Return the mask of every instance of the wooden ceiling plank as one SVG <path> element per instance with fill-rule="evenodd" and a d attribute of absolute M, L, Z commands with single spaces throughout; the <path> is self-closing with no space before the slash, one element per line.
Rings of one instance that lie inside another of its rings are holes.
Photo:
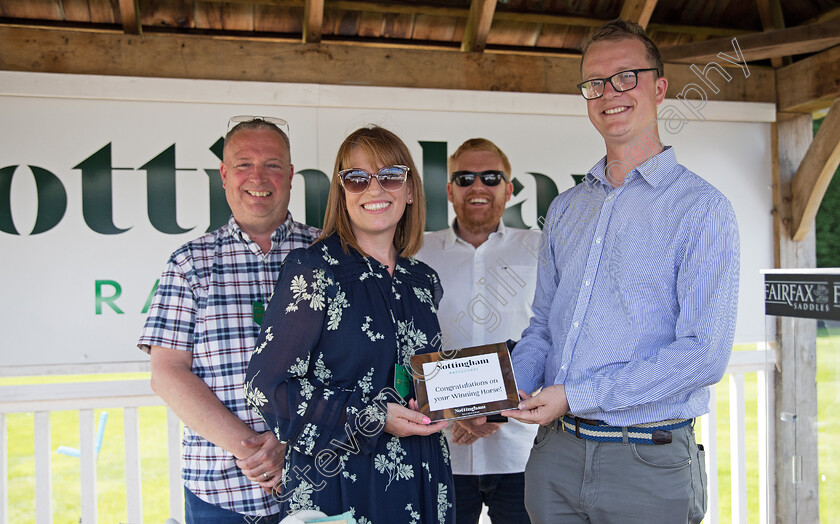
<path fill-rule="evenodd" d="M 806 237 L 811 228 L 825 193 L 840 162 L 840 98 L 836 98 L 832 103 L 828 113 L 809 147 L 792 180 L 792 228 L 794 241 L 801 241 Z"/>
<path fill-rule="evenodd" d="M 756 0 L 756 5 L 758 9 L 761 22 L 764 31 L 768 31 L 776 29 L 783 29 L 784 25 L 779 0 Z M 771 63 L 774 68 L 778 68 L 783 66 L 784 62 L 782 57 L 771 57 Z"/>
<path fill-rule="evenodd" d="M 317 43 L 321 41 L 324 18 L 324 0 L 305 0 L 304 12 L 303 35 L 303 43 Z"/>
<path fill-rule="evenodd" d="M 619 16 L 619 18 L 629 21 L 635 22 L 643 28 L 647 27 L 653 12 L 657 4 L 657 0 L 624 0 Z"/>
<path fill-rule="evenodd" d="M 0 8 L 0 15 L 12 18 L 32 19 L 64 21 L 64 12 L 62 4 L 53 0 L 29 0 L 31 1 L 3 2 Z"/>
<path fill-rule="evenodd" d="M 505 21 L 494 21 L 492 29 L 487 38 L 487 44 L 497 46 L 507 46 L 530 47 L 535 46 L 539 33 L 540 26 L 529 23 L 517 23 Z"/>
<path fill-rule="evenodd" d="M 111 0 L 89 0 L 88 3 L 90 14 L 90 19 L 91 23 L 109 24 L 117 23 L 119 19 L 118 7 L 112 4 Z"/>
<path fill-rule="evenodd" d="M 221 28 L 222 24 L 221 20 L 222 18 L 221 12 L 223 8 L 224 4 L 205 2 L 197 2 L 195 6 L 194 15 L 194 24 L 197 29 L 208 29 L 212 30 Z"/>
<path fill-rule="evenodd" d="M 254 12 L 255 6 L 242 4 L 223 4 L 221 11 L 221 30 L 252 32 L 255 28 L 254 19 Z"/>
<path fill-rule="evenodd" d="M 830 21 L 823 23 L 764 32 L 737 37 L 737 42 L 745 60 L 750 61 L 792 55 L 818 52 L 833 46 L 840 44 L 840 21 Z M 721 51 L 733 53 L 733 45 L 728 37 L 689 44 L 664 48 L 662 50 L 663 59 L 667 62 L 688 63 L 713 61 Z"/>
<path fill-rule="evenodd" d="M 570 28 L 566 26 L 547 25 L 542 27 L 542 29 L 536 44 L 537 47 L 552 48 L 562 48 L 566 37 Z"/>
<path fill-rule="evenodd" d="M 459 25 L 458 20 L 450 17 L 430 16 L 417 14 L 415 18 L 412 34 L 412 39 L 420 41 L 445 42 L 455 42 L 460 41 L 463 34 L 463 20 Z"/>
<path fill-rule="evenodd" d="M 487 40 L 496 6 L 496 0 L 472 0 L 461 46 L 461 51 L 466 52 L 483 52 L 486 46 Z"/>
<path fill-rule="evenodd" d="M 119 0 L 120 13 L 123 29 L 126 34 L 131 34 L 138 35 L 142 34 L 142 30 L 140 14 L 139 0 Z"/>
<path fill-rule="evenodd" d="M 87 1 L 68 1 L 66 0 L 61 3 L 64 11 L 65 20 L 69 22 L 75 22 L 88 23 L 92 22 L 91 15 L 91 9 Z"/>
<path fill-rule="evenodd" d="M 383 18 L 382 38 L 393 39 L 410 40 L 413 32 L 415 19 L 415 15 L 406 14 L 384 13 Z"/>
<path fill-rule="evenodd" d="M 357 36 L 361 38 L 369 38 L 373 39 L 381 37 L 384 23 L 383 14 L 364 12 L 360 14 L 359 19 L 358 31 Z"/>
<path fill-rule="evenodd" d="M 296 7 L 280 7 L 265 5 L 261 5 L 254 4 L 254 23 L 255 31 L 261 32 L 291 34 L 302 34 L 304 17 L 303 9 L 303 5 Z"/>
<path fill-rule="evenodd" d="M 391 13 L 413 15 L 449 17 L 465 19 L 469 17 L 469 9 L 453 7 L 392 2 L 382 3 L 360 0 L 325 0 L 325 9 L 368 12 Z M 576 27 L 599 27 L 610 20 L 605 18 L 600 18 L 513 11 L 497 11 L 494 15 L 494 20 L 517 22 L 529 22 L 537 24 L 565 25 Z M 708 37 L 719 36 L 736 36 L 758 32 L 734 28 L 707 26 L 696 26 L 676 24 L 649 23 L 647 29 L 668 33 L 682 33 L 695 34 Z M 281 6 L 286 7 L 303 7 L 305 0 L 203 0 L 212 3 L 242 3 Z"/>
<path fill-rule="evenodd" d="M 579 78 L 580 57 L 489 53 L 463 53 L 452 50 L 330 44 L 301 44 L 273 38 L 232 39 L 213 36 L 150 32 L 148 25 L 143 37 L 122 34 L 118 31 L 20 27 L 0 24 L 0 70 L 173 78 L 358 85 L 542 93 L 577 94 L 575 86 Z M 721 84 L 715 99 L 722 101 L 775 102 L 776 98 L 773 69 L 755 66 L 750 68 L 750 78 Z M 667 71 L 672 85 L 685 85 L 698 80 L 688 65 L 668 64 Z M 179 59 L 160 60 L 165 56 Z"/>
<path fill-rule="evenodd" d="M 141 0 L 135 0 L 140 6 L 140 23 L 148 28 L 154 29 L 158 27 L 163 27 L 177 29 L 190 29 L 195 28 L 195 0 Z"/>
<path fill-rule="evenodd" d="M 840 97 L 840 45 L 776 70 L 776 90 L 778 95 L 777 112 L 807 112 L 811 113 L 829 106 L 834 99 Z"/>

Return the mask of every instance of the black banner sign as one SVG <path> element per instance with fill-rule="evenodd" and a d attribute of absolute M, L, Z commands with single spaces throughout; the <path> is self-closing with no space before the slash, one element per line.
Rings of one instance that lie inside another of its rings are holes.
<path fill-rule="evenodd" d="M 768 273 L 765 277 L 765 314 L 770 315 L 832 320 L 840 320 L 840 274 L 790 274 Z"/>

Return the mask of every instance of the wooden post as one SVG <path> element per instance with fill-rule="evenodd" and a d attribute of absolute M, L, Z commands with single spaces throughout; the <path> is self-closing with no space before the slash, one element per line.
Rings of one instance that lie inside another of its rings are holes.
<path fill-rule="evenodd" d="M 776 522 L 819 523 L 819 485 L 817 459 L 816 320 L 785 317 L 778 317 L 776 322 L 777 364 L 780 372 L 775 374 L 775 416 L 771 427 L 775 427 L 775 500 Z M 774 151 L 774 227 L 777 268 L 813 268 L 816 264 L 815 234 L 813 226 L 801 242 L 792 241 L 791 198 L 791 182 L 813 138 L 811 114 L 779 114 L 773 133 Z"/>

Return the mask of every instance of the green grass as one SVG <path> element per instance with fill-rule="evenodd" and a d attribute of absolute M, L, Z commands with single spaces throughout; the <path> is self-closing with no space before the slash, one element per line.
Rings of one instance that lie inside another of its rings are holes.
<path fill-rule="evenodd" d="M 835 473 L 840 471 L 840 449 L 833 445 L 840 436 L 840 337 L 821 331 L 817 343 L 818 409 L 819 421 L 820 521 L 825 522 L 840 522 L 840 477 L 835 478 Z M 140 408 L 140 439 L 144 522 L 159 524 L 169 517 L 166 433 L 166 411 L 164 407 Z M 10 522 L 17 524 L 35 523 L 34 435 L 33 414 L 11 414 L 7 417 Z M 124 446 L 122 410 L 110 409 L 97 470 L 99 523 L 126 523 L 124 475 Z M 53 515 L 55 524 L 78 523 L 80 514 L 80 487 L 79 459 L 58 454 L 52 453 Z M 720 522 L 728 522 L 731 514 L 729 432 L 729 381 L 728 376 L 716 387 L 718 426 L 716 435 L 718 458 L 718 513 Z M 758 475 L 757 394 L 756 375 L 752 373 L 745 378 L 747 471 L 748 487 L 748 522 L 758 522 L 759 509 L 758 492 Z M 61 445 L 79 448 L 78 412 L 52 412 L 51 421 L 52 450 Z M 148 378 L 148 373 L 58 377 L 0 378 L 0 385 L 101 380 L 120 380 Z M 753 350 L 756 346 L 737 346 L 736 350 Z M 101 409 L 94 414 L 97 421 Z"/>

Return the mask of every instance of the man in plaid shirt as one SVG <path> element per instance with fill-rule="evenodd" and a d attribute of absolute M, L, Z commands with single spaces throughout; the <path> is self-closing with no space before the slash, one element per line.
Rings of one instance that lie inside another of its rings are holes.
<path fill-rule="evenodd" d="M 285 256 L 293 249 L 310 245 L 321 231 L 293 221 L 288 209 L 293 172 L 288 136 L 281 127 L 286 122 L 268 117 L 233 118 L 230 123 L 240 122 L 227 132 L 220 170 L 228 204 L 234 214 L 226 225 L 175 250 L 163 273 L 138 345 L 151 356 L 151 386 L 185 424 L 182 448 L 187 522 L 237 523 L 256 522 L 263 524 L 279 522 L 279 507 L 272 497 L 272 488 L 281 478 L 285 446 L 271 433 L 261 420 L 247 408 L 243 392 L 244 375 L 260 328 L 260 322 Z"/>

